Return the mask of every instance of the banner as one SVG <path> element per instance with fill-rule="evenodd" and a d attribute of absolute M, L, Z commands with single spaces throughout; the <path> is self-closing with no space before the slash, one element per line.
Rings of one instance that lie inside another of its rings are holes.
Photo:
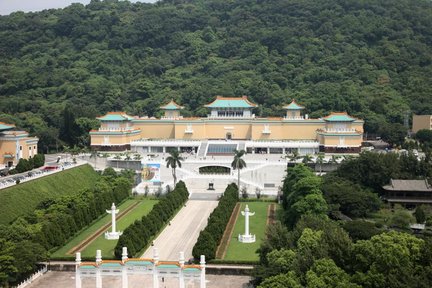
<path fill-rule="evenodd" d="M 160 163 L 145 163 L 143 164 L 142 165 L 142 169 L 141 176 L 142 182 L 160 182 Z"/>

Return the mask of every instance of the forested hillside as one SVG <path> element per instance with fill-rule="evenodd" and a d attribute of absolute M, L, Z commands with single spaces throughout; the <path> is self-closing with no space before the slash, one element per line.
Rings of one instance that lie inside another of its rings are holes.
<path fill-rule="evenodd" d="M 0 18 L 0 121 L 13 123 L 40 137 L 40 147 L 44 150 L 65 144 L 85 146 L 88 142 L 87 131 L 98 123 L 93 118 L 109 110 L 124 110 L 135 115 L 159 116 L 157 107 L 171 98 L 185 106 L 185 114 L 207 115 L 202 105 L 211 101 L 215 95 L 248 95 L 260 106 L 255 113 L 262 116 L 283 114 L 282 105 L 294 98 L 307 107 L 307 112 L 313 117 L 319 117 L 331 111 L 345 111 L 365 119 L 367 131 L 381 133 L 400 128 L 406 113 L 432 113 L 432 1 L 421 0 L 174 0 L 151 4 L 93 0 L 89 5 L 74 4 L 64 9 L 43 11 L 38 13 L 15 13 Z"/>

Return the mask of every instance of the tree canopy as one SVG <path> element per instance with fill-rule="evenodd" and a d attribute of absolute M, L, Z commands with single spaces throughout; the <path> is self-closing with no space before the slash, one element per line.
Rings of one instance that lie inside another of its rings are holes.
<path fill-rule="evenodd" d="M 88 144 L 87 131 L 98 126 L 93 117 L 111 110 L 122 110 L 135 115 L 159 116 L 161 112 L 157 109 L 169 96 L 183 105 L 186 117 L 192 114 L 204 116 L 208 112 L 201 106 L 212 100 L 215 95 L 249 95 L 259 106 L 254 113 L 261 116 L 283 115 L 282 105 L 294 98 L 306 106 L 306 113 L 313 117 L 323 116 L 331 111 L 344 111 L 366 120 L 365 131 L 384 134 L 395 142 L 400 140 L 400 126 L 408 110 L 417 114 L 432 113 L 431 91 L 432 51 L 432 2 L 424 0 L 355 1 L 351 0 L 239 0 L 235 1 L 213 0 L 162 0 L 155 4 L 92 0 L 87 6 L 76 3 L 64 9 L 52 9 L 34 13 L 17 12 L 0 18 L 0 120 L 10 122 L 40 137 L 40 148 L 44 150 L 64 144 L 84 146 Z"/>

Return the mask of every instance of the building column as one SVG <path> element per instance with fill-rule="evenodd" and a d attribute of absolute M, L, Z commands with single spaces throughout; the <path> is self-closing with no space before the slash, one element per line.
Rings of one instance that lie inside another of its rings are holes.
<path fill-rule="evenodd" d="M 184 277 L 183 271 L 184 267 L 185 260 L 184 257 L 184 252 L 180 252 L 179 260 L 180 268 L 179 286 L 179 288 L 185 288 Z"/>
<path fill-rule="evenodd" d="M 81 288 L 81 278 L 79 265 L 81 264 L 81 254 L 82 253 L 78 252 L 76 254 L 76 266 L 75 283 L 75 288 Z"/>
<path fill-rule="evenodd" d="M 153 248 L 153 263 L 154 261 L 153 268 L 153 288 L 159 288 L 158 275 L 157 265 L 158 263 L 159 258 L 158 254 L 158 250 L 157 248 Z"/>
<path fill-rule="evenodd" d="M 205 269 L 205 263 L 206 265 L 205 259 L 205 255 L 201 255 L 200 258 L 200 266 L 201 270 L 200 281 L 200 288 L 206 288 L 206 284 Z"/>
<path fill-rule="evenodd" d="M 96 288 L 102 288 L 102 280 L 101 271 L 99 265 L 100 265 L 102 261 L 101 250 L 96 250 L 96 263 L 98 267 L 96 269 Z"/>

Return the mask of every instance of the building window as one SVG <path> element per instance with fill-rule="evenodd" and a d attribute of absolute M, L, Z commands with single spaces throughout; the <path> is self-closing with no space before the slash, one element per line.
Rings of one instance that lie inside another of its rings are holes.
<path fill-rule="evenodd" d="M 23 147 L 21 145 L 20 147 L 20 151 L 22 151 Z"/>

